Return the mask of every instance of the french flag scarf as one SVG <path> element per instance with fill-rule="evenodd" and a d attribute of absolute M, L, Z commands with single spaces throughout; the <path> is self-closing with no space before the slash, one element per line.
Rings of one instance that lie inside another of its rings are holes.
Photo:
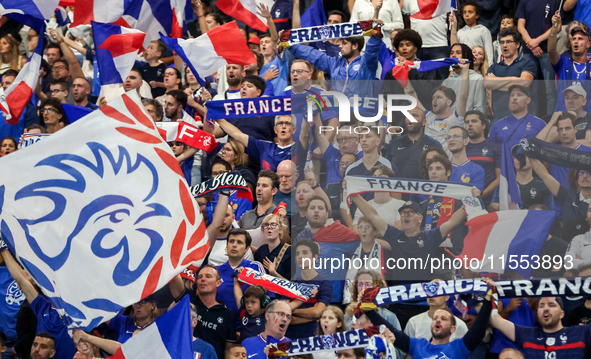
<path fill-rule="evenodd" d="M 236 271 L 238 280 L 242 283 L 250 285 L 260 285 L 269 291 L 286 297 L 304 302 L 316 302 L 315 298 L 312 298 L 313 291 L 318 289 L 317 285 L 308 284 L 293 282 L 262 273 L 251 268 L 243 268 L 240 272 Z"/>

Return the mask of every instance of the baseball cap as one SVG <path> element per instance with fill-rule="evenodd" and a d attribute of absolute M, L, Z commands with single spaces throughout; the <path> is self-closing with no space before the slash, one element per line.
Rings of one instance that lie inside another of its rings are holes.
<path fill-rule="evenodd" d="M 253 37 L 248 40 L 248 43 L 257 44 L 257 45 L 260 44 L 260 39 L 257 37 Z"/>
<path fill-rule="evenodd" d="M 570 32 L 570 36 L 574 36 L 577 32 L 581 32 L 586 36 L 590 38 L 591 38 L 591 34 L 586 30 L 582 27 L 578 26 L 576 26 L 572 28 Z"/>
<path fill-rule="evenodd" d="M 416 212 L 420 214 L 422 212 L 421 209 L 420 205 L 418 203 L 411 201 L 407 201 L 403 206 L 398 209 L 399 213 L 400 213 L 405 209 L 410 208 L 414 210 Z"/>
<path fill-rule="evenodd" d="M 508 92 L 510 95 L 514 89 L 518 89 L 519 90 L 523 93 L 527 95 L 529 97 L 531 97 L 530 92 L 528 88 L 520 85 L 513 85 L 509 87 Z"/>
<path fill-rule="evenodd" d="M 565 95 L 568 91 L 572 91 L 581 96 L 586 97 L 587 95 L 586 91 L 585 90 L 582 86 L 575 84 L 573 84 L 562 91 L 562 94 Z"/>

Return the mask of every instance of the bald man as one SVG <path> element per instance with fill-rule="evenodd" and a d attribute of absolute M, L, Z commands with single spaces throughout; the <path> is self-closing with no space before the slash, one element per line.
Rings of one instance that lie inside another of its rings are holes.
<path fill-rule="evenodd" d="M 280 181 L 279 190 L 276 194 L 273 201 L 277 207 L 282 202 L 286 204 L 287 217 L 291 217 L 291 200 L 293 192 L 295 191 L 296 183 L 298 176 L 295 163 L 290 160 L 284 160 L 279 163 L 277 169 L 277 173 Z"/>

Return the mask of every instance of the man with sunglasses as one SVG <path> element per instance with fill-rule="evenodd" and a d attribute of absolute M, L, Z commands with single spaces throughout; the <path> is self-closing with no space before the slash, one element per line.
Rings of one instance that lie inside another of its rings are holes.
<path fill-rule="evenodd" d="M 266 306 L 265 320 L 265 330 L 257 336 L 245 339 L 242 343 L 247 352 L 247 359 L 264 359 L 268 357 L 264 352 L 265 347 L 273 343 L 279 343 L 291 340 L 285 336 L 292 319 L 292 311 L 290 303 L 285 300 L 273 300 Z"/>

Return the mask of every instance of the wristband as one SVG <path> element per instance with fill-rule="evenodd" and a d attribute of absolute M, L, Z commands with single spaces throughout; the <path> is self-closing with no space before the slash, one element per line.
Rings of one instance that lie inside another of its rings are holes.
<path fill-rule="evenodd" d="M 230 191 L 220 191 L 219 193 L 228 197 L 231 195 Z"/>
<path fill-rule="evenodd" d="M 314 189 L 313 190 L 321 186 L 318 184 L 310 188 Z"/>
<path fill-rule="evenodd" d="M 181 299 L 185 296 L 186 292 L 186 288 L 184 287 L 182 292 L 178 297 L 174 298 L 174 300 L 176 303 L 180 302 Z"/>

